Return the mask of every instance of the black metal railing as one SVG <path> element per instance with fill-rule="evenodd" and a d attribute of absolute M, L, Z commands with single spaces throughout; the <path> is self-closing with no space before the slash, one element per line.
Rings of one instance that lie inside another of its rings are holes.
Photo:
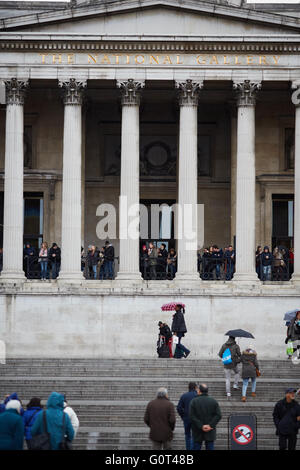
<path fill-rule="evenodd" d="M 177 270 L 176 259 L 174 258 L 169 258 L 168 261 L 157 259 L 146 259 L 140 259 L 140 269 L 144 280 L 172 280 L 175 276 Z"/>
<path fill-rule="evenodd" d="M 293 263 L 288 259 L 272 259 L 267 265 L 261 258 L 256 265 L 256 271 L 260 280 L 263 281 L 290 281 L 293 271 Z"/>
<path fill-rule="evenodd" d="M 226 280 L 230 281 L 232 278 L 235 271 L 235 261 L 230 258 L 224 257 L 215 257 L 217 258 L 210 257 L 206 257 L 202 256 L 204 257 L 198 258 L 198 269 L 200 276 L 201 280 Z"/>
<path fill-rule="evenodd" d="M 113 261 L 111 260 L 107 260 L 103 258 L 98 259 L 96 263 L 93 264 L 93 262 L 89 260 L 88 256 L 81 257 L 81 268 L 85 279 L 90 280 L 111 280 L 115 279 L 116 273 L 115 265 L 118 260 L 119 262 L 119 257 L 114 257 Z"/>

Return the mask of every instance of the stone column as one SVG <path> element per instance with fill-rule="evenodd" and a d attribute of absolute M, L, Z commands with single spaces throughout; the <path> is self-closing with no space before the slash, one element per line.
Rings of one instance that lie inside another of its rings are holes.
<path fill-rule="evenodd" d="M 82 109 L 83 91 L 86 86 L 86 81 L 82 81 L 72 78 L 69 80 L 59 82 L 59 86 L 63 89 L 64 113 L 63 159 L 63 177 L 62 200 L 62 230 L 61 253 L 61 270 L 59 276 L 59 280 L 68 281 L 79 281 L 83 279 L 83 275 L 81 271 L 81 202 L 82 193 L 81 180 L 82 176 L 81 172 L 82 158 Z"/>
<path fill-rule="evenodd" d="M 140 158 L 139 151 L 139 115 L 140 95 L 139 90 L 144 87 L 144 82 L 131 79 L 124 81 L 118 81 L 117 84 L 121 91 L 122 116 L 121 131 L 121 166 L 120 187 L 119 210 L 119 271 L 117 275 L 117 280 L 124 280 L 133 281 L 142 279 L 139 267 L 139 213 L 138 206 L 140 202 L 139 187 L 139 162 Z"/>
<path fill-rule="evenodd" d="M 292 89 L 295 90 L 292 95 L 292 101 L 295 106 L 295 148 L 294 181 L 294 271 L 292 277 L 292 281 L 295 283 L 300 284 L 300 185 L 300 117 L 300 83 L 293 82 L 292 85 Z"/>
<path fill-rule="evenodd" d="M 180 120 L 179 125 L 179 147 L 178 170 L 178 206 L 177 229 L 178 246 L 177 249 L 177 267 L 176 280 L 196 281 L 200 282 L 200 278 L 197 269 L 197 219 L 198 185 L 197 145 L 198 125 L 197 114 L 199 89 L 203 87 L 203 82 L 196 82 L 189 79 L 183 82 L 176 82 L 175 86 L 179 89 Z"/>
<path fill-rule="evenodd" d="M 3 242 L 3 269 L 1 275 L 1 279 L 8 281 L 15 281 L 25 279 L 23 268 L 23 222 L 24 218 L 23 211 L 23 203 L 24 149 L 24 102 L 25 92 L 29 82 L 13 78 L 5 82 L 6 90 L 6 118 L 5 141 L 5 169 L 4 192 L 4 219 Z"/>
<path fill-rule="evenodd" d="M 258 279 L 255 267 L 255 193 L 256 185 L 255 162 L 255 113 L 256 95 L 261 86 L 260 82 L 252 82 L 247 80 L 233 84 L 237 94 L 237 154 L 236 177 L 236 271 L 234 277 L 234 281 L 256 282 Z"/>

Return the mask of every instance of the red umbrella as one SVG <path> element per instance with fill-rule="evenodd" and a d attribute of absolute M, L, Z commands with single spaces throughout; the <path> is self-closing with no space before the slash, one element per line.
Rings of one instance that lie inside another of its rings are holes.
<path fill-rule="evenodd" d="M 185 308 L 185 304 L 184 304 L 181 302 L 173 302 L 165 304 L 161 307 L 162 312 L 163 311 L 173 311 L 177 310 L 175 309 L 176 305 L 180 305 L 181 307 Z"/>

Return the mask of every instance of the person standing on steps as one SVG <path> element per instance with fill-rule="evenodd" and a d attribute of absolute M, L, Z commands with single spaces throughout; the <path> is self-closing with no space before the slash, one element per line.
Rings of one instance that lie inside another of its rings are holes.
<path fill-rule="evenodd" d="M 288 388 L 285 392 L 285 398 L 277 402 L 274 408 L 273 413 L 273 419 L 276 429 L 276 433 L 279 437 L 279 450 L 295 450 L 297 441 L 297 435 L 300 425 L 300 407 L 299 403 L 295 399 L 295 394 L 297 390 L 293 388 Z"/>
<path fill-rule="evenodd" d="M 293 343 L 293 350 L 296 354 L 295 353 L 295 358 L 293 358 L 293 362 L 298 363 L 300 362 L 300 311 L 298 311 L 295 316 L 290 323 L 288 327 L 287 332 L 286 345 L 288 341 L 292 341 Z"/>
<path fill-rule="evenodd" d="M 152 442 L 153 450 L 164 450 L 171 449 L 171 442 L 173 438 L 173 432 L 175 428 L 176 421 L 175 412 L 175 407 L 168 397 L 168 390 L 165 388 L 158 388 L 156 399 L 149 402 L 146 409 L 144 417 L 144 422 L 150 429 L 149 437 Z"/>
<path fill-rule="evenodd" d="M 175 357 L 179 358 L 180 356 L 176 353 L 180 352 L 184 354 L 185 359 L 190 354 L 190 350 L 188 350 L 185 346 L 181 344 L 181 339 L 186 335 L 184 334 L 188 332 L 187 331 L 186 325 L 184 317 L 185 310 L 183 306 L 179 304 L 178 303 L 175 307 L 175 313 L 173 317 L 171 328 L 173 334 L 178 337 L 178 343 L 176 346 Z"/>
<path fill-rule="evenodd" d="M 208 388 L 206 384 L 200 384 L 199 389 L 199 395 L 192 400 L 190 404 L 190 416 L 194 445 L 194 450 L 201 450 L 203 441 L 205 441 L 206 450 L 214 450 L 214 443 L 216 439 L 216 426 L 222 417 L 220 408 L 218 402 L 212 397 L 208 396 Z"/>
<path fill-rule="evenodd" d="M 177 412 L 181 417 L 184 425 L 185 437 L 186 446 L 186 450 L 194 450 L 194 444 L 192 436 L 191 427 L 191 423 L 189 415 L 189 410 L 190 404 L 193 398 L 195 398 L 198 394 L 199 388 L 195 382 L 190 382 L 188 386 L 188 391 L 181 396 L 177 406 Z"/>
<path fill-rule="evenodd" d="M 231 390 L 230 386 L 231 372 L 234 372 L 234 381 L 233 390 L 239 390 L 238 383 L 240 378 L 238 368 L 238 364 L 241 360 L 241 352 L 239 347 L 235 340 L 235 338 L 230 336 L 228 340 L 222 346 L 219 352 L 219 357 L 222 359 L 224 352 L 228 349 L 230 350 L 231 358 L 231 362 L 227 364 L 224 363 L 224 368 L 226 384 L 226 391 L 227 397 L 231 397 Z"/>

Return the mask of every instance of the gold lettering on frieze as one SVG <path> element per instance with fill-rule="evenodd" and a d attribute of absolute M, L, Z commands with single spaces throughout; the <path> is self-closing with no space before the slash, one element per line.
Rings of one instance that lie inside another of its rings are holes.
<path fill-rule="evenodd" d="M 241 54 L 208 54 L 204 53 L 199 55 L 193 54 L 124 54 L 120 53 L 116 54 L 94 53 L 71 53 L 39 53 L 40 61 L 41 65 L 66 65 L 70 64 L 83 65 L 96 65 L 109 66 L 113 65 L 122 66 L 128 65 L 145 66 L 168 66 L 172 65 L 177 66 L 197 66 L 201 67 L 206 66 L 214 67 L 243 66 L 251 67 L 264 66 L 279 66 L 281 57 L 277 55 Z"/>

